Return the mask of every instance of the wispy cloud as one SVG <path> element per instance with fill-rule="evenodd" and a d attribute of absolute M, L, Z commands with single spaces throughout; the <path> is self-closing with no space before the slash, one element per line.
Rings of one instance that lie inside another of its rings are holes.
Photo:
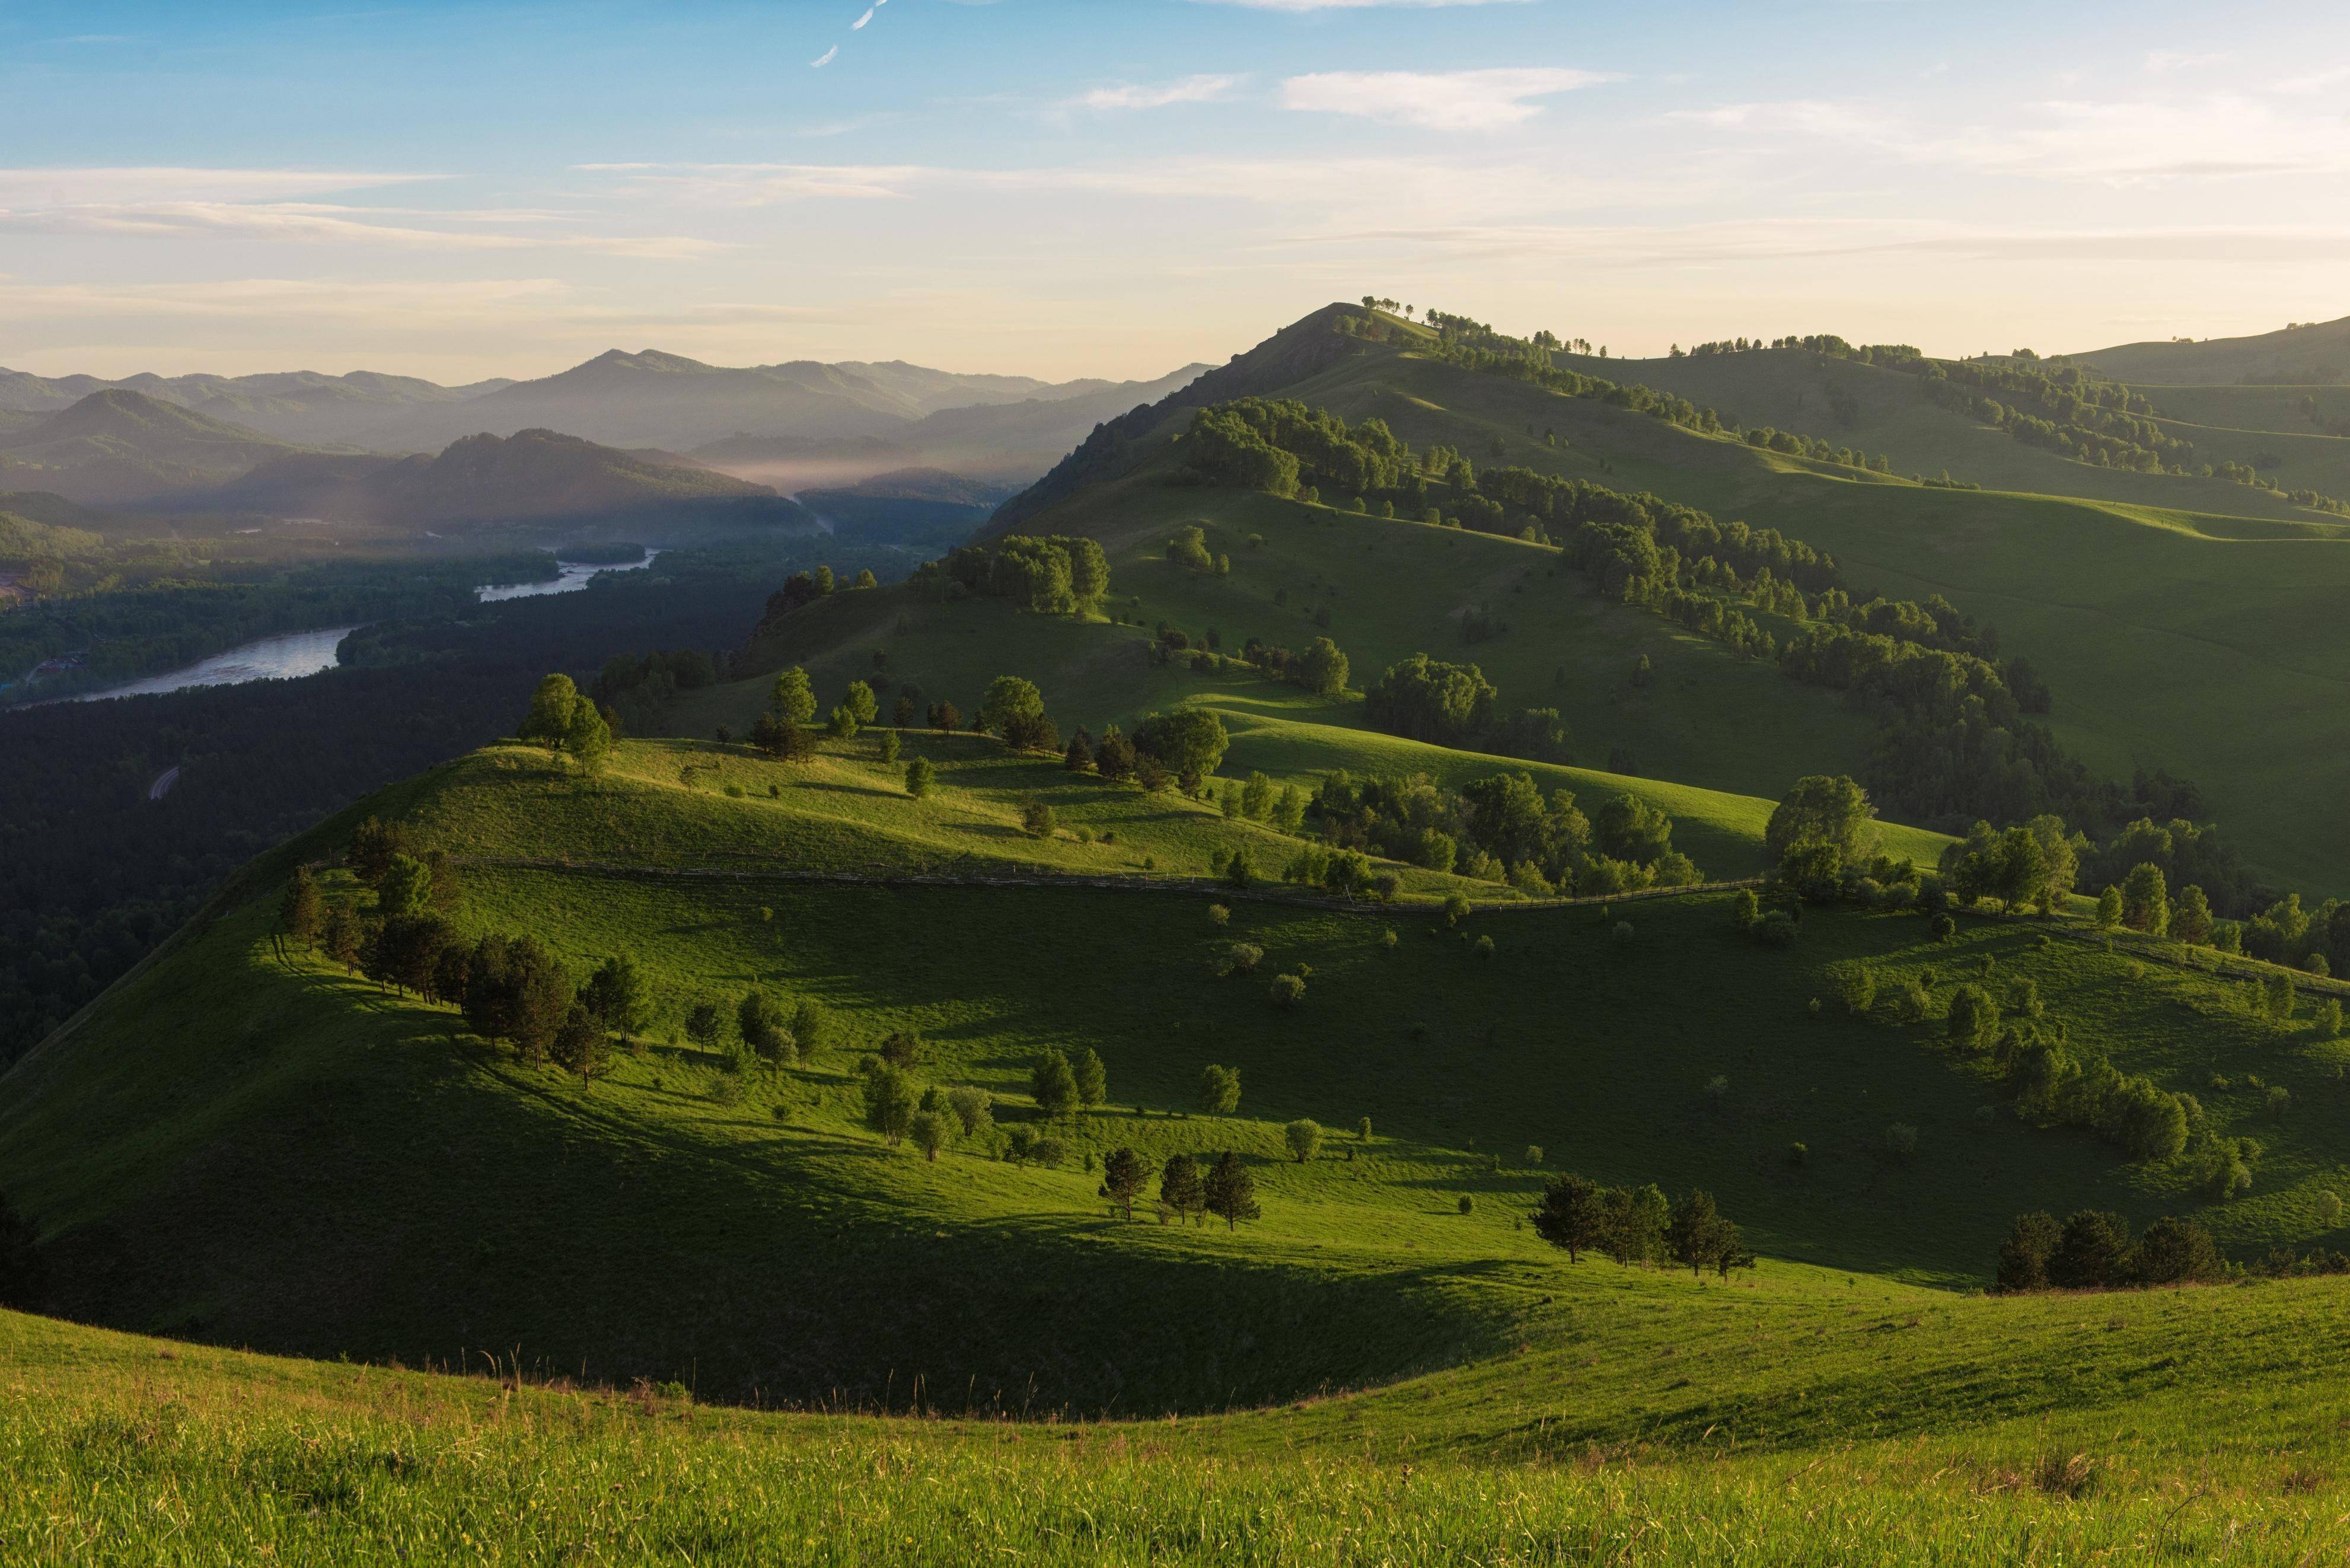
<path fill-rule="evenodd" d="M 136 237 L 230 235 L 292 242 L 364 244 L 394 249 L 465 251 L 567 249 L 651 259 L 687 259 L 723 248 L 719 244 L 681 236 L 560 233 L 548 227 L 572 216 L 539 209 L 474 209 L 363 205 L 315 200 L 321 195 L 432 180 L 423 174 L 296 170 L 133 168 L 0 169 L 0 231 L 21 234 L 99 234 Z"/>
<path fill-rule="evenodd" d="M 904 195 L 907 186 L 929 172 L 918 166 L 780 163 L 674 163 L 638 162 L 576 165 L 580 171 L 624 175 L 630 186 L 646 191 L 659 190 L 687 203 L 731 207 L 763 206 L 780 202 L 808 199 L 890 199 Z"/>
<path fill-rule="evenodd" d="M 1603 73 L 1562 67 L 1518 67 L 1439 73 L 1403 72 L 1327 72 L 1294 77 L 1284 82 L 1283 103 L 1291 109 L 1354 115 L 1427 129 L 1449 130 L 1491 130 L 1522 123 L 1542 113 L 1541 106 L 1530 101 L 1616 78 Z"/>
<path fill-rule="evenodd" d="M 1231 74 L 1201 74 L 1156 84 L 1123 84 L 1092 89 L 1076 100 L 1079 107 L 1099 110 L 1149 109 L 1181 104 L 1214 101 L 1227 98 L 1245 78 Z"/>
<path fill-rule="evenodd" d="M 824 54 L 810 62 L 811 68 L 820 68 L 830 65 L 838 57 L 839 47 L 837 44 L 827 49 Z"/>

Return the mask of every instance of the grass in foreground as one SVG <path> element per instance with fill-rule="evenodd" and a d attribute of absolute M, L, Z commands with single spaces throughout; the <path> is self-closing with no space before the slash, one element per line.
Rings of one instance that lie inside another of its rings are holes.
<path fill-rule="evenodd" d="M 1237 1449 L 1188 1423 L 1078 1428 L 753 1415 L 712 1410 L 660 1393 L 579 1393 L 182 1347 L 0 1314 L 0 1442 L 12 1484 L 0 1493 L 0 1557 L 28 1564 L 311 1562 L 958 1563 L 1003 1556 L 1033 1563 L 1977 1563 L 2092 1561 L 2293 1563 L 2337 1560 L 2345 1489 L 2334 1474 L 2338 1454 L 2271 1450 L 2253 1440 L 2189 1456 L 2133 1440 L 2125 1428 L 2084 1434 L 2022 1428 L 1891 1442 L 1826 1442 L 1809 1453 L 1587 1451 L 1555 1463 L 1480 1462 L 1363 1448 Z"/>

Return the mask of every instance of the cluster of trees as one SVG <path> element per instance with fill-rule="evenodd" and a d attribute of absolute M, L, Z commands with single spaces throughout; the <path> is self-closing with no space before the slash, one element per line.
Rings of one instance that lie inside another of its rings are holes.
<path fill-rule="evenodd" d="M 1698 1189 L 1671 1203 L 1656 1186 L 1607 1188 L 1579 1175 L 1563 1174 L 1549 1180 L 1532 1220 L 1534 1230 L 1547 1243 L 1568 1251 L 1572 1263 L 1586 1251 L 1607 1256 L 1620 1265 L 1669 1262 L 1690 1267 L 1694 1274 L 1711 1268 L 1725 1279 L 1732 1270 L 1755 1267 L 1755 1257 L 1744 1247 L 1739 1227 L 1720 1213 L 1712 1195 Z"/>
<path fill-rule="evenodd" d="M 1454 664 L 1418 653 L 1388 668 L 1366 694 L 1366 715 L 1374 726 L 1394 734 L 1451 747 L 1473 749 L 1545 762 L 1566 762 L 1571 741 L 1569 729 L 1555 708 L 1529 708 L 1502 716 L 1495 711 L 1499 693 L 1476 664 Z"/>
<path fill-rule="evenodd" d="M 570 677 L 558 672 L 543 677 L 534 693 L 531 705 L 516 732 L 517 739 L 545 744 L 551 756 L 568 753 L 582 774 L 592 778 L 599 774 L 610 756 L 614 737 L 610 716 L 589 697 L 579 692 Z"/>
<path fill-rule="evenodd" d="M 1908 363 L 1921 358 L 1921 351 L 1909 345 L 1855 346 L 1835 334 L 1787 335 L 1765 340 L 1760 337 L 1701 343 L 1683 351 L 1676 343 L 1669 351 L 1669 358 L 1701 357 L 1763 350 L 1795 349 L 1862 363 L 1889 365 Z"/>
<path fill-rule="evenodd" d="M 1430 869 L 1507 884 L 1539 897 L 1569 892 L 1601 896 L 1650 886 L 1683 886 L 1702 880 L 1695 864 L 1671 846 L 1672 819 L 1658 808 L 1631 793 L 1611 796 L 1588 818 L 1563 787 L 1545 795 L 1525 773 L 1498 774 L 1453 792 L 1418 774 L 1403 779 L 1354 779 L 1342 769 L 1325 776 L 1308 807 L 1326 844 L 1345 851 L 1369 851 Z"/>
<path fill-rule="evenodd" d="M 2195 1221 L 2164 1216 L 2134 1239 L 2127 1220 L 2115 1213 L 2083 1210 L 2060 1223 L 2045 1211 L 2019 1215 L 1998 1256 L 1994 1288 L 2011 1293 L 2061 1290 L 2102 1290 L 2213 1282 L 2226 1277 L 2231 1270 L 2209 1232 Z"/>
<path fill-rule="evenodd" d="M 1110 589 L 1110 568 L 1099 542 L 1088 537 L 1055 535 L 1043 537 L 1008 535 L 988 542 L 959 546 L 941 560 L 923 564 L 910 580 L 916 588 L 939 598 L 973 593 L 1007 599 L 1035 614 L 1085 616 L 1097 613 Z"/>
<path fill-rule="evenodd" d="M 2054 363 L 2047 368 L 1990 360 L 1941 361 L 1918 358 L 1895 367 L 1924 379 L 1931 396 L 1945 406 L 2007 431 L 2013 439 L 2093 464 L 2150 472 L 2184 472 L 2193 457 L 2193 446 L 2165 432 L 2146 398 L 2081 366 Z"/>
<path fill-rule="evenodd" d="M 837 575 L 830 565 L 820 565 L 788 575 L 783 587 L 768 596 L 753 641 L 795 610 L 846 588 L 868 589 L 878 586 L 878 580 L 871 568 L 860 568 L 850 580 Z"/>
<path fill-rule="evenodd" d="M 1207 546 L 1204 528 L 1197 524 L 1181 527 L 1164 547 L 1167 559 L 1182 568 L 1201 575 L 1221 576 L 1229 575 L 1231 567 L 1229 556 L 1220 556 L 1211 552 Z"/>
<path fill-rule="evenodd" d="M 1261 1218 L 1261 1209 L 1255 1199 L 1253 1177 L 1234 1151 L 1227 1150 L 1205 1166 L 1189 1153 L 1170 1154 L 1159 1171 L 1159 1222 L 1203 1222 L 1207 1215 L 1223 1219 L 1231 1231 L 1242 1220 Z M 1148 1169 L 1132 1150 L 1121 1147 L 1105 1160 L 1102 1193 L 1132 1218 L 1132 1199 L 1141 1189 Z"/>
<path fill-rule="evenodd" d="M 369 818 L 356 830 L 346 857 L 356 880 L 375 891 L 374 908 L 367 912 L 327 898 L 308 867 L 297 867 L 282 896 L 280 912 L 285 936 L 396 991 L 458 1008 L 468 1030 L 486 1041 L 509 1043 L 526 1064 L 551 1061 L 589 1082 L 608 1069 L 610 1043 L 642 1029 L 649 998 L 640 973 L 628 955 L 614 955 L 575 989 L 562 965 L 532 937 L 492 933 L 467 942 L 445 915 L 456 899 L 454 873 L 444 858 L 405 854 L 398 828 Z"/>
<path fill-rule="evenodd" d="M 1340 417 L 1292 400 L 1244 399 L 1196 410 L 1186 441 L 1186 466 L 1198 481 L 1292 496 L 1305 484 L 1356 495 L 1425 496 L 1425 481 L 1419 473 L 1409 447 L 1377 417 L 1351 427 Z"/>
<path fill-rule="evenodd" d="M 1302 653 L 1252 638 L 1243 645 L 1241 660 L 1256 667 L 1272 678 L 1302 687 L 1318 697 L 1335 698 L 1344 694 L 1351 671 L 1350 660 L 1342 649 L 1328 637 L 1316 637 Z"/>

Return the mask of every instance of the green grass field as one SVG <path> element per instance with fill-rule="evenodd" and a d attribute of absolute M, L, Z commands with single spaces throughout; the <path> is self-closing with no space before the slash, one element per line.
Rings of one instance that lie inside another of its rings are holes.
<path fill-rule="evenodd" d="M 1144 1414 L 1254 1405 L 1490 1362 L 1549 1321 L 1558 1262 L 1519 1221 L 1551 1170 L 1714 1190 L 1779 1277 L 1963 1289 L 1982 1280 L 2011 1216 L 2034 1207 L 2197 1213 L 2240 1252 L 2341 1241 L 2318 1217 L 2321 1192 L 2345 1185 L 2340 1043 L 2251 1017 L 2242 984 L 2007 922 L 1968 923 L 1952 945 L 1928 942 L 1923 918 L 1814 912 L 1794 950 L 1763 950 L 1732 934 L 1724 896 L 1492 909 L 1453 931 L 1436 915 L 1244 899 L 1169 885 L 858 885 L 829 882 L 862 853 L 831 812 L 838 762 L 814 764 L 781 802 L 659 785 L 660 763 L 694 750 L 635 742 L 610 780 L 588 785 L 517 751 L 488 753 L 371 804 L 467 855 L 464 928 L 537 933 L 577 976 L 621 950 L 647 970 L 654 1005 L 640 1047 L 590 1089 L 461 1034 L 456 1017 L 273 946 L 275 865 L 10 1074 L 0 1121 L 0 1185 L 47 1226 L 64 1311 L 134 1329 L 304 1354 L 457 1365 L 485 1348 L 585 1380 L 680 1379 L 728 1401 L 879 1401 L 913 1384 L 989 1408 Z M 2266 1143 L 2252 1194 L 2218 1203 L 2180 1167 L 2135 1167 L 2091 1135 L 1977 1116 L 1998 1087 L 1922 1031 L 1843 1014 L 1829 970 L 1859 958 L 1949 990 L 1992 959 L 2002 979 L 2030 978 L 2077 1045 L 2200 1096 L 2214 1127 Z M 1109 1066 L 1109 1106 L 1066 1126 L 1063 1168 L 1020 1167 L 971 1146 L 931 1164 L 860 1129 L 854 1073 L 860 1054 L 903 1028 L 929 1042 L 917 1077 L 995 1094 L 1007 1127 L 1030 1118 L 1024 1074 L 1038 1048 L 1098 1049 Z M 1266 1216 L 1234 1234 L 1106 1219 L 1083 1161 L 1123 1143 L 1149 1155 L 1239 1148 L 1256 1165 Z M 689 1007 L 757 985 L 829 1006 L 839 1035 L 808 1064 L 737 1077 L 677 1034 Z M 876 805 L 864 830 L 909 847 L 858 863 L 874 876 L 935 860 L 919 829 Z M 1195 1083 L 1211 1061 L 1243 1073 L 1238 1117 L 1193 1115 Z M 1302 1116 L 1333 1129 L 1320 1159 L 1284 1160 L 1278 1128 Z M 1308 975 L 1305 1002 L 1283 1012 L 1265 992 L 1274 971 Z M 1235 941 L 1264 950 L 1255 975 L 1215 975 Z M 1913 1160 L 1879 1156 L 1893 1122 L 1918 1129 Z M 564 867 L 549 851 L 599 820 L 605 831 Z M 982 818 L 983 778 L 940 811 Z M 1184 826 L 1151 829 L 1178 855 Z"/>

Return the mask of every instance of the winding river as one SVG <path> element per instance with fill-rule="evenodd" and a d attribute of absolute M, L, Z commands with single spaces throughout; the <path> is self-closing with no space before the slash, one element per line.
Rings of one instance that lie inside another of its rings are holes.
<path fill-rule="evenodd" d="M 267 636 L 178 670 L 105 690 L 79 694 L 67 701 L 88 701 L 245 683 L 253 680 L 297 679 L 334 669 L 340 640 L 359 627 L 346 626 Z M 645 569 L 662 551 L 651 549 L 640 562 L 613 564 L 558 563 L 558 575 L 552 579 L 519 584 L 485 585 L 476 590 L 479 600 L 489 603 L 583 590 L 593 577 L 602 573 Z"/>

